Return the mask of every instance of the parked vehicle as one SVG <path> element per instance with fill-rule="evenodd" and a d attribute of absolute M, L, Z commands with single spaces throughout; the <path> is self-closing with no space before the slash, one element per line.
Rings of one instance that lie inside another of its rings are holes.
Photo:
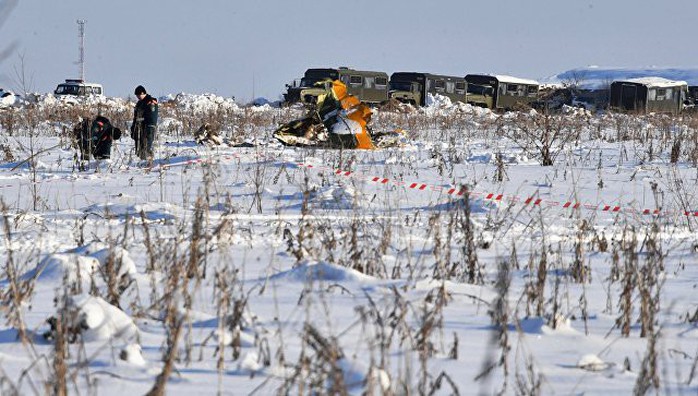
<path fill-rule="evenodd" d="M 426 102 L 427 93 L 442 95 L 448 97 L 454 102 L 466 102 L 466 90 L 467 84 L 464 78 L 452 76 L 438 75 L 427 73 L 401 72 L 396 72 L 391 75 L 390 80 L 390 86 L 388 96 L 401 102 L 408 103 L 418 106 L 424 106 Z"/>
<path fill-rule="evenodd" d="M 688 94 L 688 84 L 684 81 L 674 81 L 659 77 L 646 77 L 624 80 L 619 80 L 612 82 L 611 86 L 610 103 L 610 108 L 617 111 L 642 114 L 653 112 L 677 114 L 682 111 Z"/>
<path fill-rule="evenodd" d="M 383 72 L 356 70 L 344 67 L 334 69 L 312 68 L 307 70 L 300 81 L 295 81 L 291 84 L 287 84 L 287 91 L 284 95 L 284 101 L 289 104 L 300 102 L 305 103 L 316 103 L 318 95 L 325 93 L 331 88 L 331 81 L 340 80 L 347 86 L 348 93 L 355 96 L 365 103 L 377 105 L 386 102 L 388 98 L 388 75 Z"/>
<path fill-rule="evenodd" d="M 94 83 L 88 83 L 78 79 L 66 79 L 65 82 L 58 85 L 54 92 L 55 95 L 91 96 L 90 95 L 104 96 L 102 95 L 104 94 L 102 85 Z"/>
<path fill-rule="evenodd" d="M 464 77 L 467 82 L 467 103 L 474 105 L 491 109 L 508 110 L 526 106 L 531 106 L 537 99 L 540 84 L 537 81 L 504 75 L 469 74 Z"/>

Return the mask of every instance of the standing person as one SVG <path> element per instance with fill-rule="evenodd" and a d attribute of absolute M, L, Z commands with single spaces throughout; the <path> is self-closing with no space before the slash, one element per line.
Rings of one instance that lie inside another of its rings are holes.
<path fill-rule="evenodd" d="M 140 85 L 136 87 L 135 92 L 138 101 L 134 109 L 134 118 L 131 127 L 131 135 L 135 142 L 135 147 L 136 153 L 140 159 L 152 161 L 153 157 L 153 143 L 157 129 L 158 111 L 158 104 L 157 100 L 148 94 L 143 86 Z"/>

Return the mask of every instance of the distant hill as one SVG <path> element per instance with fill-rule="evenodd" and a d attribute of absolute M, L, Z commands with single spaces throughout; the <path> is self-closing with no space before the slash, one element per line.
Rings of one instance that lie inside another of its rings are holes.
<path fill-rule="evenodd" d="M 648 77 L 662 77 L 670 80 L 679 81 L 685 81 L 690 85 L 698 85 L 698 68 L 624 68 L 606 67 L 588 66 L 590 67 L 577 68 L 560 73 L 548 79 L 547 83 L 568 83 L 575 82 L 582 88 L 592 89 L 603 88 L 615 80 Z"/>

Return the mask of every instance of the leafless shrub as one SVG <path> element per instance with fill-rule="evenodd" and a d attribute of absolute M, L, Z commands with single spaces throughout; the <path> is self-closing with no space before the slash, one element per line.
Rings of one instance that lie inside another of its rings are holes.
<path fill-rule="evenodd" d="M 154 384 L 147 394 L 152 395 L 164 395 L 167 382 L 174 368 L 174 363 L 178 359 L 179 351 L 178 344 L 182 335 L 183 328 L 186 320 L 186 315 L 180 315 L 177 308 L 179 299 L 182 297 L 182 293 L 187 293 L 188 279 L 187 262 L 176 252 L 177 244 L 175 243 L 173 249 L 174 249 L 173 260 L 165 272 L 167 275 L 165 281 L 162 305 L 164 310 L 163 315 L 163 321 L 166 331 L 166 343 L 163 358 L 164 363 L 161 371 L 158 375 Z"/>
<path fill-rule="evenodd" d="M 429 292 L 424 300 L 419 318 L 418 328 L 414 337 L 415 341 L 415 348 L 418 353 L 420 362 L 420 379 L 418 387 L 421 393 L 426 393 L 429 381 L 429 375 L 427 363 L 429 358 L 433 355 L 435 348 L 431 339 L 433 332 L 437 330 L 443 331 L 443 309 L 447 304 L 450 297 L 443 284 L 439 287 Z"/>
<path fill-rule="evenodd" d="M 516 394 L 523 395 L 529 395 L 533 396 L 542 394 L 543 377 L 535 368 L 532 361 L 529 358 L 526 362 L 524 373 L 519 372 L 517 365 L 516 382 Z"/>
<path fill-rule="evenodd" d="M 579 283 L 584 283 L 588 281 L 589 273 L 589 269 L 585 262 L 584 246 L 588 229 L 588 223 L 586 219 L 577 220 L 577 231 L 574 243 L 574 259 L 570 271 L 573 281 Z"/>
<path fill-rule="evenodd" d="M 2 213 L 3 237 L 5 244 L 7 253 L 7 257 L 4 269 L 4 276 L 7 280 L 9 285 L 6 289 L 0 292 L 0 310 L 6 318 L 7 324 L 16 329 L 18 333 L 18 337 L 23 345 L 31 345 L 31 340 L 26 329 L 23 312 L 25 308 L 25 303 L 31 300 L 34 288 L 35 279 L 31 277 L 22 278 L 19 273 L 17 264 L 15 260 L 13 252 L 15 251 L 12 240 L 11 220 L 8 211 L 7 207 L 3 200 L 0 200 L 0 212 Z"/>
<path fill-rule="evenodd" d="M 646 251 L 645 258 L 642 267 L 638 268 L 637 281 L 638 290 L 640 297 L 640 309 L 641 337 L 646 337 L 655 332 L 655 322 L 660 306 L 661 274 L 664 270 L 663 265 L 663 257 L 661 243 L 659 239 L 659 228 L 656 222 L 652 222 L 649 227 L 649 231 L 643 244 Z"/>
<path fill-rule="evenodd" d="M 535 274 L 535 277 L 531 276 L 530 281 L 526 283 L 527 309 L 527 314 L 533 314 L 539 317 L 543 317 L 545 313 L 545 288 L 548 271 L 548 248 L 545 244 L 544 239 L 540 251 L 533 250 L 529 258 L 528 268 L 531 275 Z"/>
<path fill-rule="evenodd" d="M 652 386 L 657 391 L 660 386 L 660 381 L 658 369 L 658 346 L 657 344 L 660 336 L 659 331 L 653 332 L 647 337 L 647 348 L 640 366 L 640 370 L 637 377 L 633 391 L 633 394 L 638 395 L 646 395 Z"/>
<path fill-rule="evenodd" d="M 471 217 L 470 191 L 468 186 L 464 186 L 460 189 L 463 193 L 463 198 L 453 205 L 453 210 L 456 211 L 455 218 L 455 227 L 459 235 L 454 241 L 459 245 L 460 260 L 453 263 L 448 272 L 451 275 L 457 275 L 460 279 L 473 284 L 482 284 L 484 280 L 483 269 L 478 259 L 476 243 L 475 242 L 476 229 Z M 463 267 L 463 271 L 458 269 Z"/>
<path fill-rule="evenodd" d="M 433 383 L 428 395 L 432 395 L 437 394 L 437 391 L 441 390 L 444 380 L 450 387 L 450 394 L 456 396 L 460 395 L 459 389 L 455 383 L 451 378 L 446 372 L 441 372 L 436 378 Z"/>
<path fill-rule="evenodd" d="M 302 336 L 303 347 L 297 363 L 294 369 L 294 374 L 286 379 L 279 392 L 285 394 L 289 393 L 295 385 L 299 394 L 312 393 L 316 392 L 339 395 L 348 395 L 343 373 L 339 363 L 345 355 L 336 338 L 324 336 L 313 324 L 305 323 Z"/>
<path fill-rule="evenodd" d="M 501 183 L 506 179 L 509 180 L 506 170 L 506 165 L 503 159 L 503 155 L 500 150 L 495 155 L 495 169 L 494 180 Z"/>
<path fill-rule="evenodd" d="M 51 389 L 51 393 L 55 395 L 63 396 L 67 395 L 67 373 L 68 375 L 67 350 L 68 339 L 66 329 L 64 325 L 64 318 L 69 318 L 69 313 L 67 309 L 67 301 L 65 297 L 59 297 L 59 314 L 54 317 L 54 346 L 52 367 L 53 375 L 46 387 Z"/>
<path fill-rule="evenodd" d="M 488 313 L 491 319 L 493 329 L 490 336 L 488 355 L 483 365 L 482 372 L 475 377 L 475 381 L 482 381 L 488 385 L 490 375 L 496 369 L 501 367 L 504 379 L 501 389 L 496 393 L 501 394 L 506 394 L 509 374 L 508 356 L 511 349 L 508 332 L 509 320 L 510 317 L 508 301 L 511 282 L 510 263 L 505 260 L 499 260 L 497 279 L 495 285 L 497 296 L 493 302 Z"/>
<path fill-rule="evenodd" d="M 19 114 L 21 109 L 10 108 L 0 111 L 0 126 L 7 134 L 7 136 L 12 137 L 19 126 Z"/>
<path fill-rule="evenodd" d="M 556 158 L 563 150 L 566 144 L 579 138 L 581 127 L 574 117 L 562 115 L 540 114 L 530 114 L 520 113 L 512 119 L 504 117 L 499 118 L 498 132 L 502 134 L 518 144 L 522 149 L 538 158 L 542 166 L 552 166 Z"/>
<path fill-rule="evenodd" d="M 637 239 L 635 229 L 630 227 L 624 229 L 620 247 L 624 257 L 624 264 L 622 268 L 621 283 L 622 288 L 619 302 L 620 316 L 617 320 L 617 325 L 621 330 L 621 334 L 625 337 L 629 336 L 632 324 L 633 300 L 633 291 L 636 281 L 638 264 L 637 245 Z"/>
<path fill-rule="evenodd" d="M 0 152 L 2 152 L 2 161 L 5 162 L 13 162 L 15 159 L 14 155 L 10 146 L 6 144 L 0 144 Z"/>
<path fill-rule="evenodd" d="M 286 227 L 283 231 L 283 237 L 287 245 L 287 251 L 294 256 L 296 260 L 297 265 L 305 258 L 313 253 L 312 242 L 314 235 L 312 224 L 312 220 L 308 218 L 310 214 L 310 199 L 312 192 L 309 186 L 309 180 L 307 176 L 304 179 L 304 183 L 302 191 L 303 197 L 301 205 L 301 218 L 299 222 L 298 231 L 296 235 L 293 234 L 290 228 Z"/>

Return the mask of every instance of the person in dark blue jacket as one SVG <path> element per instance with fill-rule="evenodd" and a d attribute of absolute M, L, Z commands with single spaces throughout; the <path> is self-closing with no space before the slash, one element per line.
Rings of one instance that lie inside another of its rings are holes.
<path fill-rule="evenodd" d="M 138 157 L 144 159 L 153 160 L 153 144 L 157 130 L 158 112 L 158 104 L 157 100 L 148 94 L 143 86 L 139 85 L 135 90 L 135 95 L 139 99 L 134 109 L 134 115 L 133 122 L 131 126 L 131 136 L 135 142 L 135 150 Z"/>

